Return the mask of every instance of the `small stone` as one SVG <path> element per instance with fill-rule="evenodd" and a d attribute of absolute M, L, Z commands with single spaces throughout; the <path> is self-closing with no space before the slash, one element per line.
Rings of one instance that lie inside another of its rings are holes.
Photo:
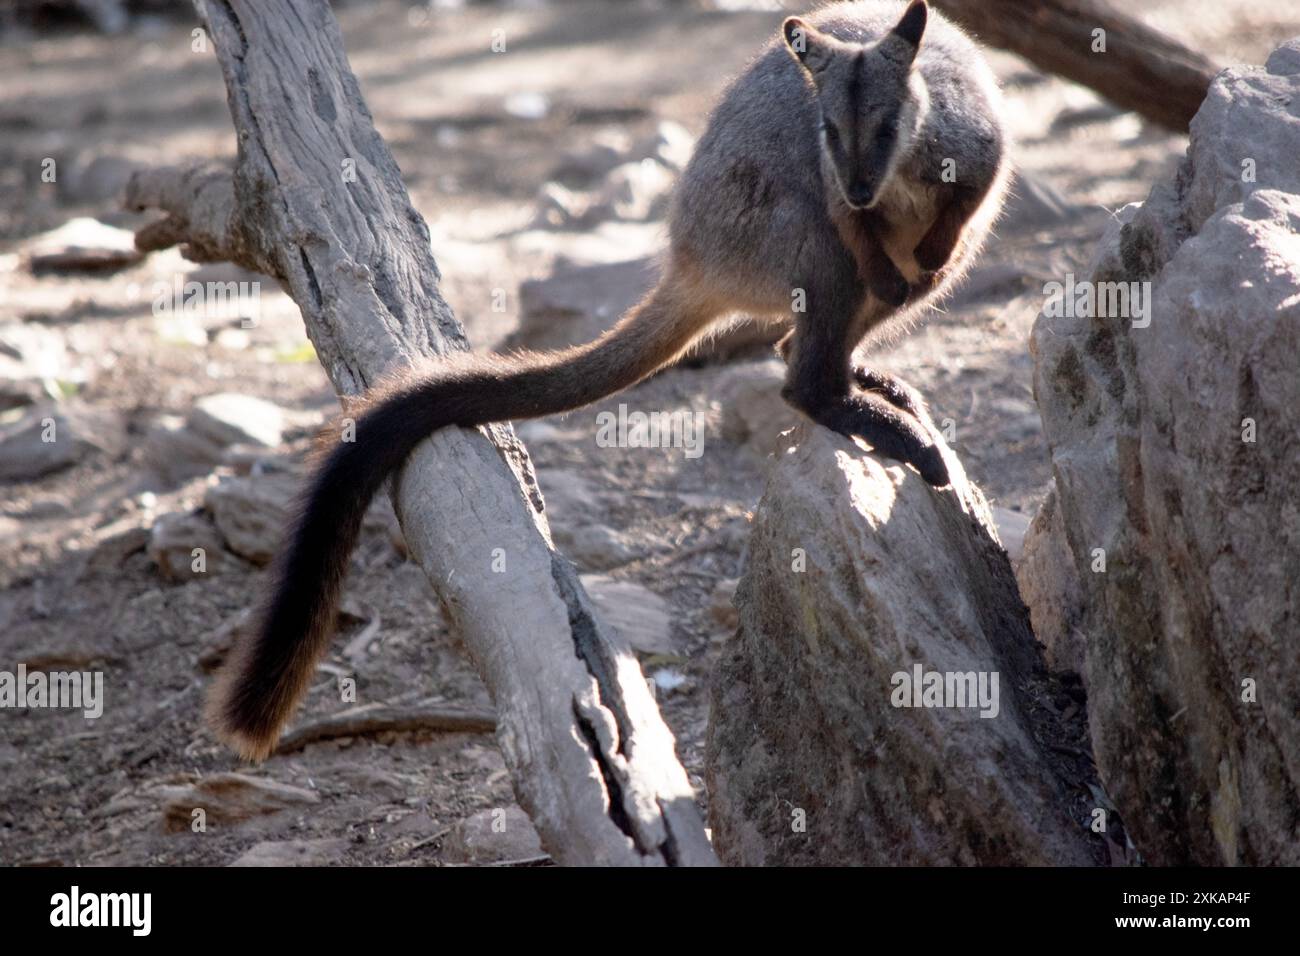
<path fill-rule="evenodd" d="M 300 482 L 292 475 L 265 475 L 254 477 L 232 477 L 210 487 L 205 496 L 205 507 L 212 513 L 216 527 L 230 550 L 256 564 L 268 564 L 281 545 L 290 507 Z"/>
<path fill-rule="evenodd" d="M 231 863 L 230 867 L 275 867 L 298 866 L 322 866 L 337 862 L 349 846 L 349 841 L 342 839 L 304 839 L 283 841 L 266 841 L 256 844 Z"/>
<path fill-rule="evenodd" d="M 79 217 L 54 230 L 35 237 L 27 245 L 29 268 L 33 274 L 56 272 L 115 272 L 140 262 L 144 256 L 135 248 L 134 232 L 104 224 L 93 218 Z"/>
<path fill-rule="evenodd" d="M 285 412 L 272 403 L 256 397 L 234 393 L 220 393 L 203 397 L 196 401 L 188 419 L 188 425 L 197 433 L 222 446 L 240 443 L 274 447 L 281 443 L 285 424 Z"/>
<path fill-rule="evenodd" d="M 159 785 L 152 792 L 161 800 L 164 825 L 169 832 L 188 831 L 196 818 L 195 811 L 200 809 L 206 826 L 237 824 L 253 818 L 287 810 L 304 810 L 320 803 L 320 795 L 315 791 L 264 778 L 237 773 L 219 773 L 204 778 L 190 785 Z"/>
<path fill-rule="evenodd" d="M 664 165 L 653 159 L 645 159 L 640 161 L 622 164 L 611 171 L 597 196 L 596 204 L 611 211 L 615 217 L 623 220 L 642 221 L 661 218 L 666 210 L 674 179 L 673 175 Z"/>
<path fill-rule="evenodd" d="M 566 550 L 570 557 L 582 567 L 600 571 L 609 570 L 626 564 L 636 556 L 636 552 L 626 535 L 600 524 L 579 526 L 571 535 Z"/>
<path fill-rule="evenodd" d="M 244 609 L 227 618 L 221 625 L 204 635 L 200 640 L 200 648 L 197 660 L 198 667 L 205 672 L 215 671 L 221 665 L 239 637 L 250 627 L 254 619 L 251 609 Z"/>
<path fill-rule="evenodd" d="M 600 493 L 584 475 L 565 469 L 545 469 L 539 475 L 539 484 L 543 492 L 545 511 L 554 539 L 565 548 L 569 546 L 577 529 L 601 515 L 605 507 Z"/>
<path fill-rule="evenodd" d="M 208 520 L 197 514 L 172 513 L 160 516 L 154 523 L 149 533 L 147 552 L 164 578 L 170 581 L 183 581 L 221 570 L 224 556 L 221 538 Z"/>
<path fill-rule="evenodd" d="M 682 688 L 689 682 L 688 678 L 678 670 L 669 668 L 662 668 L 655 671 L 651 677 L 657 690 L 666 693 L 670 693 Z"/>
<path fill-rule="evenodd" d="M 79 388 L 87 379 L 87 367 L 71 360 L 63 334 L 58 330 L 31 323 L 7 323 L 0 326 L 0 411 L 61 397 L 63 389 Z"/>
<path fill-rule="evenodd" d="M 62 403 L 33 406 L 15 422 L 0 427 L 0 481 L 23 481 L 35 479 L 72 466 L 94 451 L 116 454 L 124 448 L 125 430 L 121 417 L 113 410 L 93 407 L 82 404 Z"/>
<path fill-rule="evenodd" d="M 620 262 L 560 267 L 547 278 L 522 282 L 519 291 L 521 312 L 519 327 L 506 341 L 504 348 L 554 349 L 587 342 L 596 338 L 642 299 L 659 278 L 659 266 L 653 256 Z M 697 357 L 714 361 L 725 360 L 774 343 L 784 333 L 781 326 L 741 322 L 722 330 L 703 347 Z"/>
<path fill-rule="evenodd" d="M 87 566 L 89 570 L 103 572 L 113 571 L 119 568 L 128 557 L 147 548 L 151 535 L 150 529 L 138 524 L 138 518 L 129 518 L 115 523 L 97 532 L 95 545 Z"/>
<path fill-rule="evenodd" d="M 446 859 L 450 862 L 472 863 L 477 864 L 533 859 L 543 855 L 543 850 L 537 833 L 527 815 L 516 806 L 481 811 L 461 820 L 449 836 L 445 851 Z"/>
<path fill-rule="evenodd" d="M 631 581 L 615 580 L 604 575 L 581 575 L 581 581 L 595 605 L 601 617 L 610 627 L 632 650 L 646 654 L 676 654 L 678 650 L 671 638 L 671 618 L 666 601 L 644 587 Z"/>
<path fill-rule="evenodd" d="M 1026 530 L 1020 555 L 1013 560 L 1022 598 L 1029 609 L 1035 637 L 1043 647 L 1047 665 L 1053 670 L 1078 674 L 1087 685 L 1086 644 L 1082 630 L 1085 614 L 1080 580 L 1066 536 L 1061 510 L 1053 488 Z"/>
<path fill-rule="evenodd" d="M 533 91 L 526 91 L 512 94 L 506 97 L 504 103 L 504 109 L 510 115 L 521 119 L 538 120 L 546 117 L 550 110 L 550 98 L 545 94 Z"/>
<path fill-rule="evenodd" d="M 638 141 L 633 147 L 632 154 L 638 157 L 652 157 L 677 173 L 684 169 L 693 152 L 695 144 L 694 137 L 681 124 L 668 120 L 660 122 L 651 135 Z"/>
<path fill-rule="evenodd" d="M 1291 76 L 1300 74 L 1300 36 L 1287 41 L 1271 53 L 1265 63 L 1265 70 L 1275 76 Z"/>
<path fill-rule="evenodd" d="M 1023 552 L 1024 539 L 1030 523 L 1030 517 L 1023 513 L 996 506 L 990 508 L 999 539 L 1013 564 L 1020 559 Z"/>
<path fill-rule="evenodd" d="M 761 455 L 768 455 L 790 445 L 790 439 L 782 434 L 800 422 L 800 416 L 781 395 L 786 375 L 785 365 L 777 358 L 738 365 L 728 370 L 716 381 L 715 394 L 723 412 L 721 430 L 724 438 Z"/>
<path fill-rule="evenodd" d="M 223 456 L 220 445 L 186 425 L 179 416 L 161 415 L 147 426 L 144 439 L 145 458 L 151 467 L 167 484 L 174 485 L 210 473 Z"/>
<path fill-rule="evenodd" d="M 1076 217 L 1080 209 L 1043 177 L 1025 170 L 1018 170 L 1014 176 L 1009 197 L 1004 211 L 1002 228 L 1028 232 L 1046 229 Z"/>

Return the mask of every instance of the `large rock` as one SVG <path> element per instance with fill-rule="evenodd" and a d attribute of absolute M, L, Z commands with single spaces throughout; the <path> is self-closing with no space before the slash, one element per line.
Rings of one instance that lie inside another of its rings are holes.
<path fill-rule="evenodd" d="M 624 262 L 566 267 L 543 279 L 526 281 L 520 285 L 520 326 L 505 343 L 505 348 L 556 349 L 591 341 L 611 326 L 653 287 L 659 277 L 659 266 L 653 258 L 641 258 Z M 745 321 L 730 327 L 700 347 L 697 356 L 703 359 L 724 360 L 739 354 L 753 352 L 776 342 L 785 331 L 781 326 Z"/>
<path fill-rule="evenodd" d="M 878 459 L 826 429 L 803 425 L 793 434 L 798 446 L 778 458 L 755 518 L 746 567 L 737 595 L 740 625 L 714 672 L 706 770 L 715 849 L 730 864 L 969 864 L 1086 864 L 1093 861 L 1085 827 L 1086 762 L 1066 766 L 1052 744 L 1083 737 L 1082 720 L 1072 728 L 1053 713 L 1060 692 L 1047 678 L 986 502 L 949 452 L 946 456 L 955 487 L 935 492 L 911 468 Z M 984 706 L 908 706 L 900 674 L 911 680 L 916 670 L 984 679 Z"/>
<path fill-rule="evenodd" d="M 1071 553 L 1080 592 L 1091 727 L 1099 771 L 1139 850 L 1151 864 L 1300 864 L 1300 500 L 1295 489 L 1300 446 L 1294 411 L 1300 404 L 1300 199 L 1300 39 L 1270 57 L 1270 69 L 1230 69 L 1219 75 L 1191 126 L 1191 145 L 1174 183 L 1155 187 L 1145 205 L 1125 208 L 1104 238 L 1087 277 L 1094 282 L 1150 283 L 1150 311 L 1144 316 L 1043 313 L 1034 329 L 1035 387 L 1056 476 L 1057 545 Z M 1027 589 L 1037 620 L 1073 603 L 1041 578 Z"/>

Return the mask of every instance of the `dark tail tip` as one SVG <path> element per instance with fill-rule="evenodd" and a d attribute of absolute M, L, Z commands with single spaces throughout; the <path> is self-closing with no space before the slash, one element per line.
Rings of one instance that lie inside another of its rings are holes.
<path fill-rule="evenodd" d="M 439 402 L 431 400 L 429 386 L 409 388 L 375 402 L 357 422 L 353 439 L 341 440 L 338 425 L 323 432 L 333 440 L 321 443 L 321 459 L 299 505 L 298 516 L 270 573 L 271 583 L 251 629 L 240 633 L 209 698 L 206 717 L 217 736 L 248 760 L 263 760 L 273 752 L 282 729 L 307 690 L 334 629 L 338 601 L 351 554 L 359 538 L 366 509 L 388 475 L 399 466 L 417 442 L 441 425 Z"/>
<path fill-rule="evenodd" d="M 208 724 L 220 741 L 227 745 L 246 761 L 261 762 L 272 754 L 279 737 L 279 727 L 269 731 L 254 726 L 234 705 L 229 687 L 234 682 L 224 676 L 209 697 L 205 713 Z"/>
<path fill-rule="evenodd" d="M 272 583 L 250 629 L 242 629 L 208 699 L 207 720 L 217 736 L 248 760 L 262 760 L 272 752 L 283 727 L 306 692 L 333 632 L 339 595 L 351 553 L 359 537 L 366 507 L 394 463 L 391 457 L 376 454 L 373 435 L 371 442 L 337 445 L 317 471 L 300 507 L 298 518 L 271 571 Z"/>
<path fill-rule="evenodd" d="M 248 761 L 261 762 L 274 752 L 282 728 L 292 713 L 314 669 L 314 661 L 307 663 L 302 672 L 275 674 L 258 650 L 265 645 L 267 635 L 260 631 L 242 636 L 217 676 L 215 685 L 209 695 L 205 711 L 207 723 L 219 739 Z"/>

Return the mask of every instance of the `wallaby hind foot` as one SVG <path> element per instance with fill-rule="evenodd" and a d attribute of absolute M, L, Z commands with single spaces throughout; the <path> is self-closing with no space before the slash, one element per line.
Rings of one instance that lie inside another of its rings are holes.
<path fill-rule="evenodd" d="M 913 465 L 926 482 L 935 487 L 943 487 L 949 484 L 949 474 L 942 454 L 924 425 L 911 413 L 877 391 L 855 391 L 846 395 L 818 400 L 806 405 L 791 390 L 783 393 L 788 400 L 814 421 L 846 437 L 861 437 L 880 455 Z"/>

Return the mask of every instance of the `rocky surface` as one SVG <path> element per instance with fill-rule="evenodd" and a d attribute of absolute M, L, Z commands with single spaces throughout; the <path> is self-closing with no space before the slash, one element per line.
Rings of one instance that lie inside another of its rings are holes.
<path fill-rule="evenodd" d="M 317 839 L 310 840 L 266 841 L 256 844 L 229 865 L 239 867 L 323 866 L 336 861 L 341 857 L 348 844 L 344 839 Z"/>
<path fill-rule="evenodd" d="M 1093 742 L 1102 778 L 1146 860 L 1158 864 L 1296 864 L 1300 859 L 1300 514 L 1294 485 L 1300 447 L 1294 411 L 1300 401 L 1300 118 L 1300 39 L 1270 56 L 1268 69 L 1230 69 L 1218 77 L 1192 126 L 1190 147 L 1174 182 L 1157 186 L 1145 204 L 1124 209 L 1103 240 L 1087 278 L 1095 282 L 1150 283 L 1149 314 L 1100 307 L 1091 314 L 1041 315 L 1034 328 L 1035 386 L 1055 473 L 1057 515 L 1039 521 L 1054 539 L 1044 550 L 1071 553 L 1079 587 Z M 1046 634 L 1068 630 L 1075 602 L 1041 565 L 1023 571 L 1036 622 Z"/>
<path fill-rule="evenodd" d="M 998 541 L 986 501 L 949 452 L 953 488 L 936 493 L 908 468 L 867 455 L 861 447 L 821 429 L 800 426 L 795 447 L 778 459 L 757 510 L 746 566 L 737 594 L 740 625 L 714 673 L 707 768 L 715 849 L 726 863 L 750 865 L 1086 864 L 1092 860 L 1079 791 L 1072 793 L 1058 755 L 1049 748 L 1055 734 L 1082 736 L 1082 721 L 1063 727 L 1045 702 L 1066 694 L 1046 679 L 1007 558 Z M 985 681 L 979 698 L 939 700 L 906 689 L 917 669 Z"/>

